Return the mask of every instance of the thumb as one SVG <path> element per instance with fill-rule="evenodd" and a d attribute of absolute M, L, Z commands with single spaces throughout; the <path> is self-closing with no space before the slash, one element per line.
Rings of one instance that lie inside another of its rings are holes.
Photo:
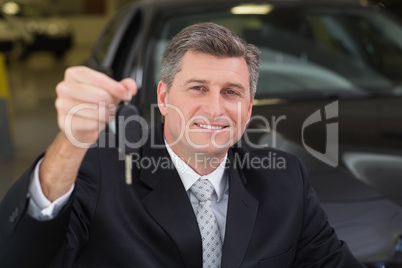
<path fill-rule="evenodd" d="M 127 91 L 127 98 L 124 100 L 131 100 L 132 96 L 136 95 L 137 93 L 137 85 L 135 81 L 131 78 L 126 78 L 120 81 L 120 83 L 124 86 Z"/>

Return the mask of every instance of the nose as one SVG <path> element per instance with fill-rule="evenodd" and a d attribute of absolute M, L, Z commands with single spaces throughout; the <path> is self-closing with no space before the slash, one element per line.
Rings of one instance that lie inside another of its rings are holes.
<path fill-rule="evenodd" d="M 210 92 L 204 102 L 202 106 L 203 112 L 203 114 L 207 115 L 212 119 L 222 116 L 225 114 L 225 105 L 224 100 L 219 91 L 217 92 Z"/>

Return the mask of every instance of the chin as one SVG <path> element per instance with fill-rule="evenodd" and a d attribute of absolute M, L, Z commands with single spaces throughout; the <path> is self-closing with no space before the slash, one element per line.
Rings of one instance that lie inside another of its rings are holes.
<path fill-rule="evenodd" d="M 203 154 L 206 156 L 215 157 L 221 157 L 221 155 L 225 154 L 231 145 L 221 146 L 213 146 L 215 145 L 210 143 L 208 146 L 201 148 L 199 148 L 195 146 L 193 146 L 193 150 L 195 154 Z"/>
<path fill-rule="evenodd" d="M 192 139 L 196 141 L 195 144 L 191 144 L 195 151 L 219 151 L 226 150 L 234 143 L 227 139 L 217 139 L 213 141 L 209 138 L 205 139 Z M 200 144 L 199 145 L 199 146 L 196 145 Z"/>

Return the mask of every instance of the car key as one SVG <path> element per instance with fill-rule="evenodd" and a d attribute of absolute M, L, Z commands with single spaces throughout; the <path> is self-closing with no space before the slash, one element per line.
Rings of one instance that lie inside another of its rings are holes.
<path fill-rule="evenodd" d="M 129 101 L 125 101 L 120 103 L 117 109 L 116 114 L 116 118 L 115 122 L 116 126 L 116 142 L 119 153 L 124 154 L 125 168 L 125 172 L 126 184 L 132 184 L 132 174 L 131 170 L 132 166 L 132 154 L 135 150 L 133 144 L 137 144 L 141 138 L 142 130 L 141 125 L 138 119 L 139 113 L 137 108 Z"/>

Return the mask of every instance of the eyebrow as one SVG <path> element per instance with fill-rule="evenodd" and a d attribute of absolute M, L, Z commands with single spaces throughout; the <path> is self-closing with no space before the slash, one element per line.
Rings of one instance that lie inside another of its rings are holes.
<path fill-rule="evenodd" d="M 234 83 L 228 83 L 227 86 L 236 88 L 244 91 L 246 90 L 245 87 L 240 84 Z"/>
<path fill-rule="evenodd" d="M 208 84 L 207 80 L 193 79 L 188 79 L 190 80 L 186 80 L 184 83 L 185 86 L 191 83 L 194 83 L 205 84 L 203 85 Z M 236 83 L 226 83 L 225 86 L 229 87 L 233 87 L 244 91 L 246 90 L 245 87 L 240 84 Z"/>
<path fill-rule="evenodd" d="M 205 80 L 193 79 L 190 79 L 186 80 L 183 84 L 183 85 L 187 85 L 191 83 L 207 84 L 207 81 Z"/>

